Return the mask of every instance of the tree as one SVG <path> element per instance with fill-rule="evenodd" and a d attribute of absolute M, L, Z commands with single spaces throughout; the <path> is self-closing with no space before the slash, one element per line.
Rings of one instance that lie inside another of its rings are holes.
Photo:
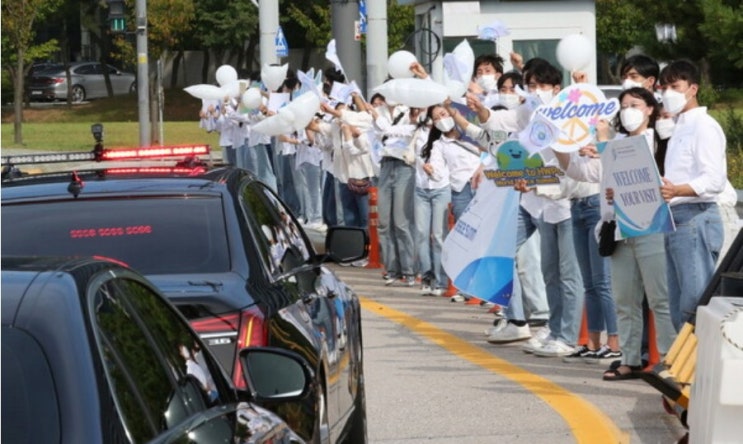
<path fill-rule="evenodd" d="M 737 69 L 743 69 L 743 4 L 737 1 L 711 0 L 706 0 L 701 3 L 704 20 L 698 27 L 711 44 L 709 48 L 712 55 L 730 61 Z"/>
<path fill-rule="evenodd" d="M 30 68 L 30 64 L 35 58 L 47 56 L 57 49 L 57 40 L 51 40 L 41 45 L 33 45 L 34 35 L 34 24 L 55 10 L 62 0 L 7 0 L 1 3 L 2 19 L 2 43 L 3 65 L 8 67 L 14 86 L 14 144 L 23 144 L 22 134 L 24 83 L 24 79 Z M 29 62 L 29 67 L 24 66 Z"/>
<path fill-rule="evenodd" d="M 616 56 L 618 60 L 614 69 L 618 69 L 624 59 L 624 55 L 645 38 L 644 34 L 648 33 L 652 26 L 643 10 L 639 9 L 632 1 L 620 0 L 596 0 L 596 9 L 597 48 L 600 53 Z M 602 57 L 603 69 L 609 76 L 612 83 L 619 83 L 619 73 L 612 70 L 607 57 Z"/>

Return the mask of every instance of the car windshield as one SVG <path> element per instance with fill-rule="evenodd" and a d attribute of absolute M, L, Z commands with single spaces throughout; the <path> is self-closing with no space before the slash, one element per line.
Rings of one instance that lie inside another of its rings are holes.
<path fill-rule="evenodd" d="M 189 197 L 188 199 L 154 198 L 99 200 L 83 200 L 7 205 L 2 206 L 2 255 L 96 255 L 117 259 L 144 274 L 212 273 L 229 271 L 230 262 L 221 199 L 217 197 Z"/>

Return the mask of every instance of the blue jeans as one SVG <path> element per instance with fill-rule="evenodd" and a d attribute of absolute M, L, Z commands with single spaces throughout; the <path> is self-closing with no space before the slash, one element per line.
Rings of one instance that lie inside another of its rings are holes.
<path fill-rule="evenodd" d="M 308 223 L 318 223 L 322 222 L 322 170 L 319 165 L 315 165 L 305 162 L 298 167 L 296 178 L 296 184 L 302 212 Z"/>
<path fill-rule="evenodd" d="M 618 334 L 616 311 L 611 289 L 611 282 L 610 261 L 606 258 L 599 255 L 595 233 L 595 228 L 601 218 L 600 209 L 600 195 L 596 194 L 583 198 L 572 199 L 571 208 L 574 245 L 585 291 L 585 304 L 587 320 L 587 328 L 589 332 L 602 332 L 605 328 L 608 335 L 614 335 Z"/>
<path fill-rule="evenodd" d="M 519 206 L 517 225 L 517 235 L 516 250 L 518 251 L 522 245 L 527 241 L 538 228 L 541 221 L 531 216 L 523 207 Z M 517 274 L 515 269 L 513 285 L 513 294 L 505 313 L 507 318 L 511 320 L 523 321 L 526 319 L 524 311 L 523 290 L 520 281 L 516 278 Z M 516 269 L 517 263 L 515 260 L 514 266 Z"/>
<path fill-rule="evenodd" d="M 415 272 L 413 232 L 414 228 L 414 205 L 415 169 L 401 160 L 384 156 L 381 163 L 378 188 L 378 232 L 382 254 L 382 259 L 388 273 L 395 275 L 413 276 Z"/>
<path fill-rule="evenodd" d="M 296 172 L 295 167 L 296 154 L 282 155 L 284 154 L 278 156 L 278 163 L 280 172 L 279 189 L 279 194 L 283 201 L 295 215 L 301 215 L 301 209 L 298 195 L 296 189 L 294 177 Z"/>
<path fill-rule="evenodd" d="M 338 225 L 336 202 L 336 181 L 334 175 L 326 171 L 325 176 L 322 194 L 322 212 L 323 222 L 329 227 Z"/>
<path fill-rule="evenodd" d="M 261 144 L 249 147 L 245 143 L 237 149 L 237 166 L 252 172 L 259 180 L 275 191 L 277 190 L 277 181 L 269 156 L 269 146 Z"/>
<path fill-rule="evenodd" d="M 435 288 L 447 288 L 448 284 L 447 277 L 443 270 L 441 262 L 441 255 L 444 237 L 447 231 L 448 205 L 451 200 L 451 190 L 449 186 L 436 189 L 415 188 L 415 208 L 414 215 L 416 231 L 415 241 L 417 245 L 419 271 L 430 280 L 430 285 Z"/>
<path fill-rule="evenodd" d="M 223 163 L 231 165 L 237 165 L 236 156 L 236 149 L 231 145 L 222 147 L 222 157 Z"/>
<path fill-rule="evenodd" d="M 572 220 L 568 219 L 555 224 L 542 222 L 539 227 L 542 243 L 541 247 L 542 267 L 550 312 L 548 323 L 551 337 L 561 340 L 570 345 L 576 344 L 583 311 L 584 295 L 573 236 Z"/>
<path fill-rule="evenodd" d="M 665 242 L 668 272 L 668 283 L 669 305 L 673 324 L 677 331 L 681 328 L 686 320 L 696 312 L 696 308 L 703 292 L 714 273 L 715 267 L 723 242 L 723 224 L 718 206 L 714 203 L 690 203 L 671 206 L 672 213 L 677 231 L 665 234 Z"/>
<path fill-rule="evenodd" d="M 343 209 L 344 225 L 350 227 L 356 227 L 368 229 L 369 211 L 369 195 L 360 195 L 351 191 L 346 184 L 340 184 L 339 188 L 340 192 L 340 199 Z"/>
<path fill-rule="evenodd" d="M 452 190 L 451 195 L 452 210 L 455 220 L 458 220 L 474 196 L 475 192 L 471 187 L 469 180 L 460 192 L 457 192 Z"/>

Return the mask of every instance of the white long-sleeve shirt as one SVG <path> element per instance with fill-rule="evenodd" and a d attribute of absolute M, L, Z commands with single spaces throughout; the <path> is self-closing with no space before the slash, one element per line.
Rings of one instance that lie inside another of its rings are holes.
<path fill-rule="evenodd" d="M 480 149 L 471 143 L 449 138 L 443 135 L 437 140 L 433 144 L 431 157 L 433 162 L 437 162 L 444 161 L 449 171 L 449 180 L 453 191 L 460 193 L 480 165 Z M 440 161 L 437 156 L 442 156 Z"/>
<path fill-rule="evenodd" d="M 719 194 L 723 192 L 727 181 L 726 140 L 724 133 L 717 121 L 708 114 L 706 107 L 696 107 L 679 115 L 672 137 L 669 141 L 665 159 L 665 178 L 674 184 L 688 184 L 698 196 L 692 197 L 675 197 L 669 202 L 671 206 L 684 203 L 705 202 L 715 202 Z"/>

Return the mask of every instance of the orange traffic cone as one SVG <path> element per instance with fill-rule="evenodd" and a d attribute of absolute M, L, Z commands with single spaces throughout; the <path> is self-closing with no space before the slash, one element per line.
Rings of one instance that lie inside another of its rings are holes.
<path fill-rule="evenodd" d="M 660 356 L 657 344 L 654 317 L 652 310 L 648 310 L 648 365 L 646 369 L 650 370 L 656 366 L 660 361 Z"/>
<path fill-rule="evenodd" d="M 589 344 L 589 339 L 587 325 L 587 313 L 584 306 L 582 318 L 581 326 L 577 343 L 579 345 Z"/>
<path fill-rule="evenodd" d="M 378 196 L 376 187 L 371 187 L 369 190 L 369 240 L 370 244 L 369 246 L 368 263 L 365 268 L 383 268 L 380 262 L 379 247 L 379 240 L 377 228 L 378 224 L 377 202 Z"/>

